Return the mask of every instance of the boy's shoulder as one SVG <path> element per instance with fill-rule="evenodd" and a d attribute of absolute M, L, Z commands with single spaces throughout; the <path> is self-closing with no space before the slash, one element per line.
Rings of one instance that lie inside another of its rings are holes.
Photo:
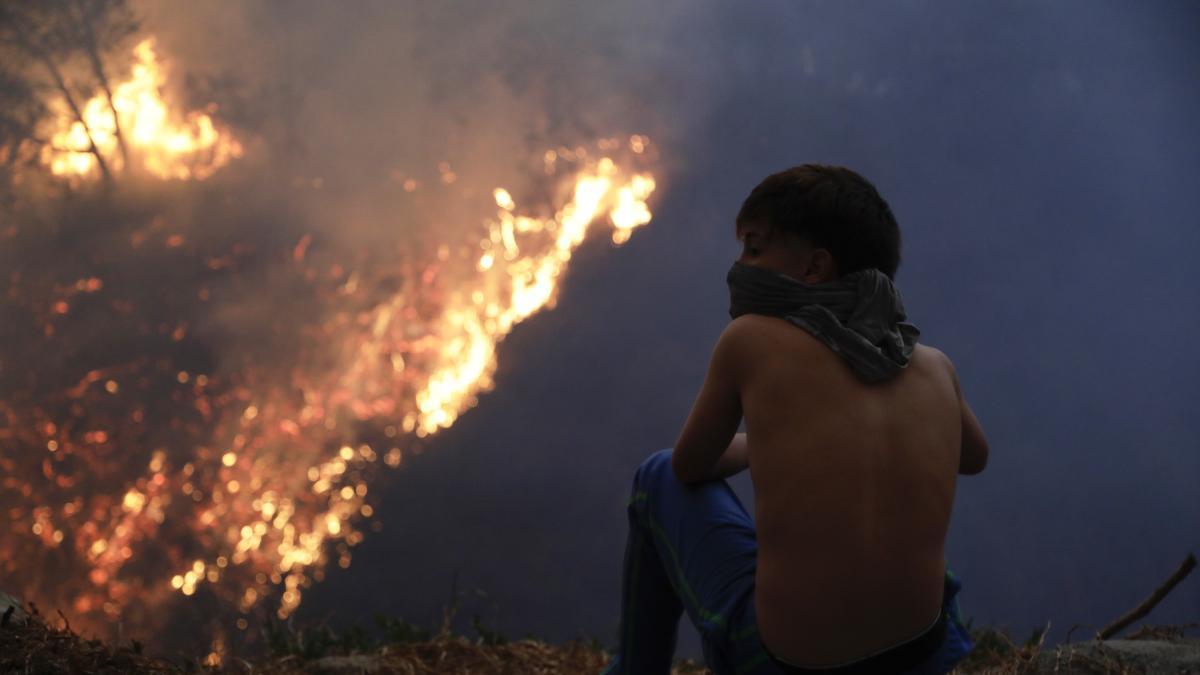
<path fill-rule="evenodd" d="M 764 342 L 777 343 L 782 339 L 787 341 L 789 347 L 793 349 L 810 350 L 814 353 L 829 349 L 807 331 L 801 329 L 782 318 L 757 314 L 744 314 L 729 322 L 723 331 L 720 340 L 736 347 L 744 347 Z"/>
<path fill-rule="evenodd" d="M 828 347 L 804 330 L 781 318 L 755 314 L 744 314 L 729 322 L 718 339 L 714 356 L 732 367 L 746 366 L 766 360 L 774 360 L 785 352 L 790 359 L 826 358 L 829 354 Z"/>
<path fill-rule="evenodd" d="M 782 351 L 787 351 L 789 360 L 798 357 L 835 361 L 839 358 L 829 347 L 806 331 L 791 324 L 785 319 L 759 314 L 744 314 L 731 321 L 724 329 L 718 341 L 717 351 L 725 354 L 723 360 L 732 365 L 746 365 L 753 361 L 770 360 Z M 913 360 L 921 364 L 921 369 L 931 368 L 949 374 L 958 388 L 954 364 L 946 354 L 936 347 L 923 343 L 917 343 L 914 347 Z"/>

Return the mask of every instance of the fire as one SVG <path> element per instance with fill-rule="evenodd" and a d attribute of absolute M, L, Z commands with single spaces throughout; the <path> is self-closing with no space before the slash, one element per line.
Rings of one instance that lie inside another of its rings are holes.
<path fill-rule="evenodd" d="M 471 396 L 480 389 L 490 388 L 490 377 L 495 367 L 495 342 L 509 332 L 514 325 L 545 306 L 553 306 L 559 276 L 567 266 L 573 250 L 583 241 L 589 226 L 604 212 L 614 228 L 612 238 L 617 245 L 626 241 L 631 230 L 650 221 L 650 214 L 644 203 L 656 185 L 649 174 L 636 174 L 622 180 L 612 159 L 604 157 L 576 177 L 571 200 L 551 218 L 539 219 L 515 214 L 516 205 L 508 191 L 500 187 L 493 191 L 498 210 L 496 219 L 488 223 L 488 236 L 480 240 L 475 287 L 462 292 L 471 302 L 446 313 L 445 323 L 456 336 L 444 342 L 428 384 L 417 395 L 418 414 L 404 418 L 405 429 L 415 428 L 419 436 L 450 426 Z"/>
<path fill-rule="evenodd" d="M 192 111 L 181 117 L 169 108 L 161 95 L 166 79 L 165 69 L 155 54 L 153 38 L 146 38 L 134 48 L 135 59 L 130 77 L 113 88 L 113 106 L 118 114 L 116 121 L 104 93 L 97 94 L 83 104 L 80 113 L 84 122 L 74 118 L 65 101 L 59 100 L 53 103 L 54 116 L 49 143 L 43 149 L 40 159 L 56 176 L 85 177 L 94 175 L 99 169 L 97 159 L 90 149 L 92 141 L 102 156 L 118 170 L 125 168 L 119 148 L 117 121 L 133 161 L 140 161 L 140 167 L 161 179 L 205 179 L 243 153 L 242 145 L 227 131 L 220 130 L 210 115 L 215 110 L 204 112 Z"/>
<path fill-rule="evenodd" d="M 625 241 L 629 232 L 651 219 L 645 202 L 655 187 L 651 174 L 623 172 L 609 156 L 584 164 L 572 177 L 568 200 L 549 217 L 523 215 L 509 192 L 501 187 L 493 192 L 498 211 L 484 223 L 485 236 L 452 252 L 443 244 L 435 262 L 424 268 L 417 286 L 392 295 L 350 321 L 325 327 L 343 337 L 341 350 L 348 358 L 322 382 L 314 381 L 303 387 L 304 404 L 298 408 L 272 398 L 248 400 L 232 435 L 235 447 L 223 455 L 225 467 L 240 468 L 239 451 L 251 450 L 239 483 L 249 489 L 229 492 L 225 502 L 250 504 L 253 514 L 216 553 L 227 554 L 232 565 L 264 570 L 275 583 L 285 583 L 278 614 L 284 618 L 298 606 L 311 574 L 320 575 L 329 541 L 361 542 L 355 520 L 369 512 L 364 500 L 369 488 L 359 477 L 364 467 L 380 458 L 370 444 L 343 445 L 327 455 L 313 439 L 336 437 L 350 421 L 399 419 L 402 431 L 424 437 L 450 425 L 492 385 L 497 343 L 520 321 L 555 302 L 560 276 L 591 225 L 604 219 L 613 226 L 613 241 Z M 304 473 L 308 489 L 300 491 L 285 468 L 268 463 L 281 457 L 277 452 L 263 452 L 282 445 L 315 461 Z M 210 579 L 198 566 L 180 572 L 183 593 Z M 426 320 L 418 309 L 422 297 L 444 293 L 440 311 Z M 260 584 L 240 602 L 246 609 L 267 590 Z M 342 550 L 338 565 L 349 566 L 349 550 Z M 341 288 L 357 287 L 352 274 Z M 399 464 L 400 448 L 387 452 Z M 305 517 L 297 523 L 301 503 L 306 504 Z M 232 471 L 221 480 L 234 480 Z"/>
<path fill-rule="evenodd" d="M 520 322 L 554 303 L 573 254 L 595 226 L 606 225 L 613 245 L 622 245 L 652 217 L 647 202 L 657 186 L 647 167 L 653 148 L 649 138 L 637 135 L 602 139 L 593 146 L 549 149 L 541 157 L 544 177 L 524 194 L 496 186 L 473 234 L 389 264 L 333 261 L 311 234 L 289 243 L 280 262 L 312 295 L 317 321 L 299 317 L 287 328 L 301 343 L 285 368 L 229 354 L 216 361 L 239 364 L 223 370 L 193 355 L 207 352 L 183 306 L 221 301 L 210 286 L 163 286 L 164 302 L 138 307 L 128 282 L 138 256 L 171 257 L 195 268 L 189 279 L 236 279 L 237 241 L 222 251 L 201 252 L 199 244 L 161 219 L 129 237 L 129 250 L 77 279 L 13 272 L 0 306 L 28 318 L 45 354 L 76 355 L 24 373 L 4 354 L 0 371 L 12 385 L 0 399 L 0 513 L 11 525 L 0 530 L 0 576 L 18 581 L 28 598 L 73 612 L 77 626 L 97 628 L 119 617 L 128 626 L 151 627 L 177 604 L 209 596 L 243 614 L 272 599 L 277 616 L 289 616 L 332 561 L 345 569 L 375 508 L 366 501 L 377 464 L 397 468 L 422 439 L 450 426 L 493 386 L 498 343 Z M 40 159 L 52 174 L 75 179 L 97 178 L 100 154 L 111 171 L 141 170 L 163 179 L 202 180 L 243 154 L 243 145 L 206 110 L 180 114 L 162 98 L 168 71 L 148 38 L 137 45 L 130 77 L 112 87 L 112 106 L 102 92 L 83 103 L 77 120 L 66 101 L 52 102 L 53 120 Z M 393 176 L 404 192 L 457 190 L 468 180 L 442 161 L 434 179 Z M 90 312 L 105 317 L 110 335 L 91 336 L 71 321 Z M 209 660 L 220 662 L 227 642 L 218 634 Z M 154 334 L 160 338 L 149 354 L 129 345 L 148 344 Z M 49 279 L 39 288 L 29 279 Z"/>
<path fill-rule="evenodd" d="M 366 501 L 377 466 L 398 467 L 423 438 L 449 427 L 493 385 L 498 345 L 515 325 L 554 303 L 573 254 L 595 228 L 607 227 L 612 244 L 621 245 L 652 218 L 647 202 L 655 190 L 649 138 L 634 136 L 546 152 L 542 181 L 524 194 L 497 186 L 473 234 L 387 264 L 332 263 L 317 238 L 305 234 L 281 252 L 280 263 L 312 289 L 320 320 L 290 327 L 301 343 L 286 369 L 222 355 L 238 367 L 225 370 L 170 354 L 174 345 L 201 353 L 186 317 L 162 318 L 120 294 L 119 272 L 110 277 L 102 270 L 38 293 L 11 292 L 3 298 L 25 302 L 49 353 L 52 340 L 92 340 L 72 334 L 70 320 L 88 309 L 111 312 L 113 326 L 136 325 L 126 334 L 141 335 L 156 325 L 163 347 L 153 354 L 119 352 L 94 361 L 97 365 L 53 373 L 57 388 L 35 385 L 0 399 L 0 514 L 7 513 L 12 527 L 0 531 L 0 573 L 23 584 L 27 597 L 72 611 L 76 625 L 100 626 L 120 617 L 128 626 L 151 626 L 174 606 L 209 596 L 244 614 L 267 601 L 281 619 L 291 614 L 331 563 L 347 568 L 375 508 Z M 200 179 L 235 155 L 236 141 L 219 133 L 208 147 L 201 142 L 213 122 L 182 127 L 158 126 L 155 135 L 143 138 L 139 121 L 158 117 L 128 112 L 127 139 L 154 138 L 136 145 L 147 169 L 170 166 L 168 176 Z M 220 278 L 236 279 L 236 266 L 214 265 L 215 254 L 189 254 L 195 243 L 162 223 L 131 237 L 130 248 L 148 256 L 193 255 L 195 268 Z M 396 179 L 405 190 L 457 191 L 465 181 L 445 163 L 437 180 Z M 161 74 L 135 68 L 134 77 L 117 89 L 122 102 L 140 91 L 155 91 Z M 219 303 L 221 296 L 207 286 L 163 289 L 181 302 Z M 58 169 L 86 175 L 95 171 L 87 154 L 67 153 Z M 114 143 L 97 121 L 92 136 Z M 29 561 L 47 561 L 45 570 L 29 573 Z M 122 340 L 99 341 L 107 349 L 121 349 Z M 146 46 L 142 66 L 156 62 Z M 136 261 L 124 260 L 120 270 L 137 269 Z"/>

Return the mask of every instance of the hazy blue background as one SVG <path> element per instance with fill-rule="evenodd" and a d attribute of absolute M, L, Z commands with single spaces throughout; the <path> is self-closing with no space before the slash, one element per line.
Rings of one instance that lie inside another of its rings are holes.
<path fill-rule="evenodd" d="M 475 613 L 514 638 L 529 633 L 556 640 L 589 633 L 612 645 L 616 636 L 627 495 L 634 468 L 646 454 L 673 443 L 698 388 L 712 344 L 727 320 L 726 270 L 736 251 L 731 220 L 744 195 L 767 173 L 806 161 L 848 165 L 871 179 L 894 208 L 906 240 L 898 283 L 923 339 L 949 353 L 991 442 L 991 462 L 984 474 L 961 479 L 946 551 L 951 567 L 965 581 L 959 605 L 977 623 L 1006 625 L 1020 637 L 1051 620 L 1051 643 L 1077 623 L 1097 628 L 1140 601 L 1191 550 L 1200 549 L 1199 287 L 1194 269 L 1200 243 L 1200 4 L 1193 2 L 945 2 L 618 3 L 594 9 L 528 1 L 489 10 L 445 9 L 429 22 L 380 3 L 337 14 L 291 3 L 253 5 L 262 31 L 290 31 L 289 53 L 329 56 L 329 64 L 287 61 L 314 107 L 323 83 L 376 86 L 336 67 L 341 54 L 420 26 L 429 74 L 462 77 L 465 71 L 499 74 L 515 92 L 538 90 L 533 103 L 545 117 L 540 131 L 647 132 L 658 142 L 664 160 L 652 223 L 621 249 L 593 240 L 574 260 L 557 308 L 521 324 L 502 346 L 495 391 L 389 479 L 377 511 L 384 528 L 358 547 L 350 570 L 335 570 L 307 595 L 299 617 L 365 621 L 376 610 L 432 625 L 449 599 L 452 569 L 467 592 L 461 617 Z M 1149 617 L 1161 623 L 1200 619 L 1200 580 L 1191 577 Z M 387 116 L 376 91 L 368 106 L 329 105 L 330 115 Z M 485 54 L 473 29 L 488 31 L 502 17 L 505 27 Z M 201 50 L 230 34 L 221 29 L 192 31 Z M 699 655 L 695 632 L 684 623 L 681 654 Z M 740 476 L 734 486 L 750 504 L 749 477 Z M 449 99 L 462 93 L 443 85 L 432 90 Z"/>

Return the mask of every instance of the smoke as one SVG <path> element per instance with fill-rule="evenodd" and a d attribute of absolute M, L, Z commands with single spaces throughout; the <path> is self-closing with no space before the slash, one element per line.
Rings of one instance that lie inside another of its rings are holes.
<path fill-rule="evenodd" d="M 659 146 L 681 142 L 715 96 L 698 97 L 696 76 L 679 74 L 678 63 L 691 58 L 691 50 L 670 49 L 680 35 L 696 35 L 701 46 L 712 14 L 680 1 L 648 7 L 636 2 L 566 4 L 541 0 L 511 3 L 364 2 L 349 8 L 316 1 L 296 3 L 273 1 L 187 5 L 147 1 L 140 4 L 145 30 L 178 65 L 179 96 L 198 105 L 216 102 L 221 118 L 242 130 L 249 153 L 230 182 L 245 190 L 215 227 L 230 226 L 258 240 L 257 250 L 281 249 L 311 236 L 308 255 L 326 265 L 381 267 L 400 259 L 429 259 L 440 246 L 476 236 L 481 214 L 492 210 L 492 188 L 502 185 L 521 203 L 544 201 L 548 191 L 542 155 L 548 150 L 571 150 L 610 135 L 646 133 Z M 234 332 L 256 331 L 259 322 L 243 320 L 295 302 L 295 289 L 269 269 L 260 269 L 256 292 L 241 296 L 219 323 Z M 280 337 L 245 335 L 242 344 L 269 344 L 278 353 Z M 669 172 L 671 156 L 659 157 Z"/>
<path fill-rule="evenodd" d="M 630 1 L 593 6 L 547 2 L 488 4 L 366 2 L 350 8 L 318 2 L 255 2 L 181 7 L 174 3 L 146 3 L 146 29 L 160 36 L 165 50 L 186 65 L 196 81 L 233 82 L 250 96 L 256 109 L 233 112 L 234 120 L 255 127 L 264 139 L 264 150 L 290 169 L 279 181 L 319 179 L 322 199 L 343 223 L 389 221 L 393 205 L 368 198 L 390 190 L 398 179 L 437 180 L 436 164 L 447 161 L 463 183 L 472 186 L 511 182 L 529 158 L 549 148 L 617 133 L 644 132 L 662 142 L 665 122 L 644 102 L 670 93 L 662 44 L 667 36 L 695 21 L 681 2 L 650 10 Z M 347 217 L 346 201 L 376 218 Z"/>

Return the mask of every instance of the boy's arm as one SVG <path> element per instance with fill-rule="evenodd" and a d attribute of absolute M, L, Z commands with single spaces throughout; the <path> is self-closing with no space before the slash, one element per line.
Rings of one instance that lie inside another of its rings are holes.
<path fill-rule="evenodd" d="M 702 480 L 717 480 L 729 477 L 749 468 L 748 448 L 745 433 L 736 433 L 725 450 L 721 455 Z"/>
<path fill-rule="evenodd" d="M 982 472 L 987 464 L 989 452 L 988 444 L 980 424 L 963 396 L 957 374 L 952 362 L 943 353 L 943 358 L 948 366 L 960 406 L 962 421 L 962 428 L 959 473 L 965 475 L 973 475 Z"/>
<path fill-rule="evenodd" d="M 672 452 L 672 465 L 675 475 L 681 482 L 690 483 L 724 477 L 739 472 L 748 465 L 744 433 L 735 435 L 742 416 L 740 397 L 741 349 L 741 337 L 740 322 L 734 321 L 725 329 L 716 344 L 703 385 Z"/>

